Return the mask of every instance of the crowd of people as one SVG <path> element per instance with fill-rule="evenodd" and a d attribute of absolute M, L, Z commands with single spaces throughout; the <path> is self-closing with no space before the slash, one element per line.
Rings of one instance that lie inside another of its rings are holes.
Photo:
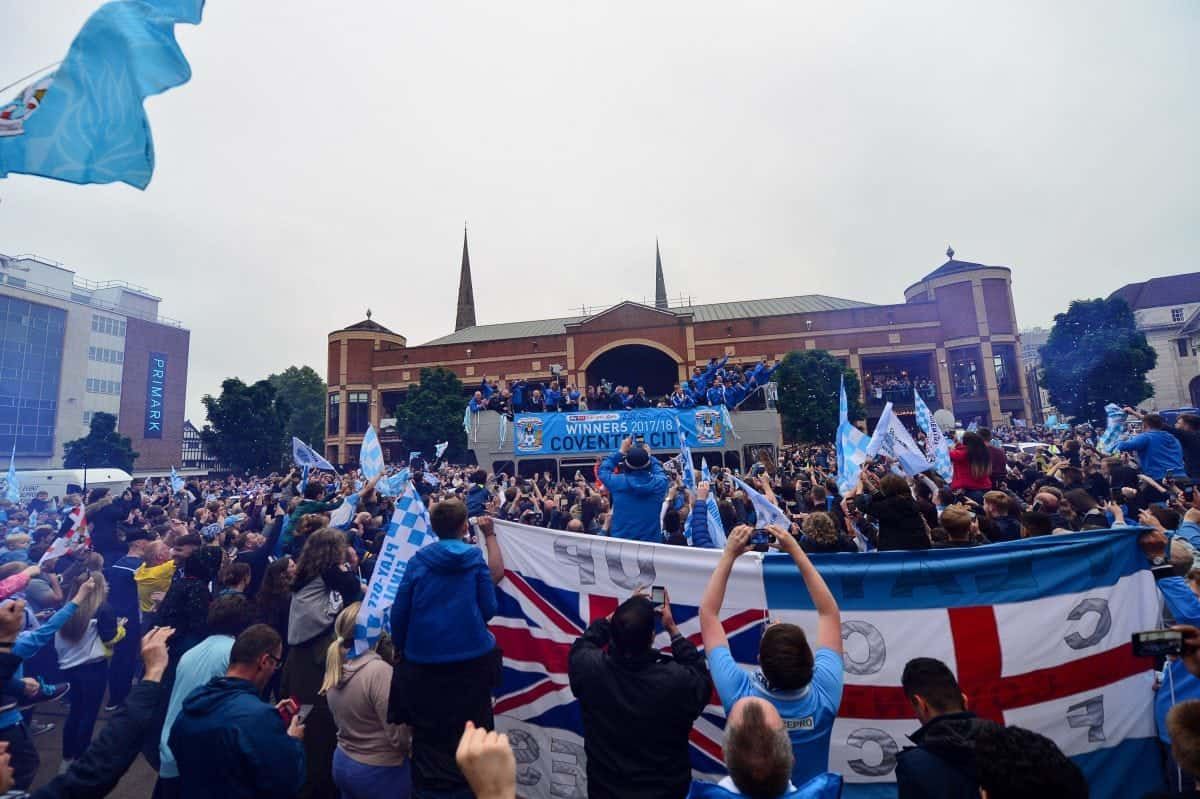
<path fill-rule="evenodd" d="M 881 404 L 885 402 L 910 403 L 916 391 L 926 402 L 937 397 L 936 381 L 926 376 L 911 375 L 904 371 L 893 374 L 863 374 L 863 380 L 866 397 L 869 403 Z"/>
<path fill-rule="evenodd" d="M 839 493 L 835 450 L 828 444 L 794 445 L 740 469 L 715 464 L 708 475 L 676 458 L 661 458 L 630 439 L 586 472 L 513 476 L 440 461 L 412 464 L 411 482 L 427 507 L 436 541 L 408 562 L 390 613 L 390 630 L 371 651 L 356 651 L 356 620 L 398 499 L 380 492 L 380 478 L 311 472 L 211 479 L 134 481 L 128 490 L 0 502 L 6 549 L 0 557 L 0 667 L 10 669 L 0 699 L 0 787 L 41 797 L 106 795 L 141 752 L 157 773 L 155 797 L 514 796 L 516 767 L 507 740 L 493 731 L 492 692 L 499 682 L 500 654 L 488 626 L 505 570 L 492 519 L 600 536 L 723 550 L 699 606 L 703 651 L 677 632 L 669 598 L 636 593 L 607 618 L 594 620 L 571 649 L 567 672 L 582 713 L 589 797 L 837 796 L 841 776 L 827 772 L 831 729 L 841 701 L 843 675 L 840 610 L 809 554 L 988 546 L 995 542 L 1136 524 L 1148 562 L 1172 572 L 1156 583 L 1184 641 L 1184 656 L 1163 666 L 1174 690 L 1146 698 L 1156 706 L 1166 779 L 1177 791 L 1195 790 L 1200 732 L 1200 530 L 1200 417 L 1184 415 L 1170 428 L 1156 414 L 1140 415 L 1141 431 L 1102 454 L 1095 431 L 1013 428 L 961 431 L 950 453 L 954 474 L 901 476 L 885 458 L 864 465 L 853 488 Z M 895 773 L 901 797 L 1087 796 L 1081 772 L 1052 742 L 1036 733 L 976 718 L 947 663 L 921 656 L 905 664 L 902 684 L 913 711 L 912 746 L 900 753 Z M 731 572 L 765 522 L 773 546 L 792 560 L 819 616 L 814 638 L 794 624 L 770 624 L 760 639 L 757 674 L 735 663 L 718 616 Z M 723 755 L 730 775 L 720 783 L 694 783 L 688 759 L 688 731 L 715 691 L 727 713 Z M 38 702 L 68 699 L 59 776 L 36 789 Z M 672 639 L 670 655 L 652 646 L 660 628 Z M 1041 446 L 1004 449 L 1016 440 Z M 111 714 L 97 735 L 101 709 Z"/>
<path fill-rule="evenodd" d="M 699 406 L 723 406 L 733 409 L 739 408 L 758 388 L 769 384 L 779 364 L 771 365 L 766 357 L 752 366 L 729 364 L 727 356 L 719 360 L 714 358 L 704 367 L 695 367 L 691 378 L 681 383 L 675 383 L 671 392 L 663 396 L 649 396 L 643 386 L 616 385 L 604 378 L 596 385 L 585 385 L 582 390 L 564 378 L 542 382 L 524 379 L 509 381 L 483 379 L 469 402 L 471 412 L 490 410 L 511 416 L 515 413 L 596 411 L 601 410 L 628 410 L 648 408 L 672 408 L 681 409 Z"/>

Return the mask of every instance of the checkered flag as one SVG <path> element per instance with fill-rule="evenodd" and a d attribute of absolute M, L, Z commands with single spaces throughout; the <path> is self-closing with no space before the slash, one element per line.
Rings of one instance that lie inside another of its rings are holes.
<path fill-rule="evenodd" d="M 368 479 L 372 478 L 384 471 L 384 457 L 379 439 L 373 425 L 369 425 L 366 433 L 363 438 L 360 449 L 359 458 L 360 470 L 363 476 Z"/>
<path fill-rule="evenodd" d="M 354 645 L 351 657 L 356 657 L 373 649 L 383 631 L 388 630 L 391 607 L 408 562 L 417 551 L 437 539 L 431 531 L 428 513 L 410 480 L 405 484 L 388 527 L 370 583 L 356 620 Z"/>
<path fill-rule="evenodd" d="M 949 454 L 948 443 L 940 427 L 934 419 L 928 407 L 918 393 L 914 390 L 916 420 L 919 427 L 926 435 L 925 450 L 926 457 L 938 473 L 944 480 L 949 481 L 953 479 L 953 468 Z"/>

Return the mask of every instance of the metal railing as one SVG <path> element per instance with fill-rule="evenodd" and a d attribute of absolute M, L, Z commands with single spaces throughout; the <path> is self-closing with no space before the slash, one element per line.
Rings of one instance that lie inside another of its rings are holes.
<path fill-rule="evenodd" d="M 96 309 L 182 329 L 182 321 L 159 315 L 142 313 L 140 311 L 104 302 L 90 296 L 85 303 L 80 295 L 13 276 L 0 274 L 0 278 L 4 284 L 37 294 L 77 304 L 83 304 Z M 80 288 L 87 288 L 79 284 L 78 277 L 74 285 Z"/>

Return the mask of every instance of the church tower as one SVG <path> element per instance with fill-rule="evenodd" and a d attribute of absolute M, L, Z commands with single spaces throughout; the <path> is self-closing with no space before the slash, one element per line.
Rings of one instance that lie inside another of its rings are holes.
<path fill-rule="evenodd" d="M 476 320 L 472 281 L 471 276 L 466 227 L 464 225 L 464 236 L 455 328 L 455 331 L 476 325 Z"/>

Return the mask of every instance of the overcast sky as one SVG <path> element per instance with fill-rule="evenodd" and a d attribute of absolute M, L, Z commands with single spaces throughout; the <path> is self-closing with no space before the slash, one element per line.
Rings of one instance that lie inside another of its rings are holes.
<path fill-rule="evenodd" d="M 18 175 L 0 183 L 0 253 L 33 253 L 68 264 L 89 279 L 126 279 L 165 298 L 160 310 L 192 330 L 188 414 L 203 421 L 199 398 L 230 374 L 251 381 L 297 363 L 325 372 L 326 332 L 362 319 L 365 310 L 416 345 L 453 330 L 463 220 L 468 220 L 479 323 L 569 315 L 571 308 L 653 296 L 654 240 L 660 237 L 668 291 L 699 303 L 818 292 L 880 303 L 903 301 L 902 290 L 942 262 L 949 242 L 960 259 L 1010 266 L 1021 326 L 1045 324 L 1074 297 L 1105 295 L 1126 282 L 1196 269 L 1200 245 L 1200 5 L 1194 2 L 1003 2 L 523 2 L 335 3 L 306 0 L 211 0 L 201 26 L 177 28 L 194 73 L 191 83 L 147 102 L 158 157 L 154 179 L 145 193 L 120 185 L 83 187 Z M 98 1 L 0 0 L 0 86 L 58 58 Z"/>

